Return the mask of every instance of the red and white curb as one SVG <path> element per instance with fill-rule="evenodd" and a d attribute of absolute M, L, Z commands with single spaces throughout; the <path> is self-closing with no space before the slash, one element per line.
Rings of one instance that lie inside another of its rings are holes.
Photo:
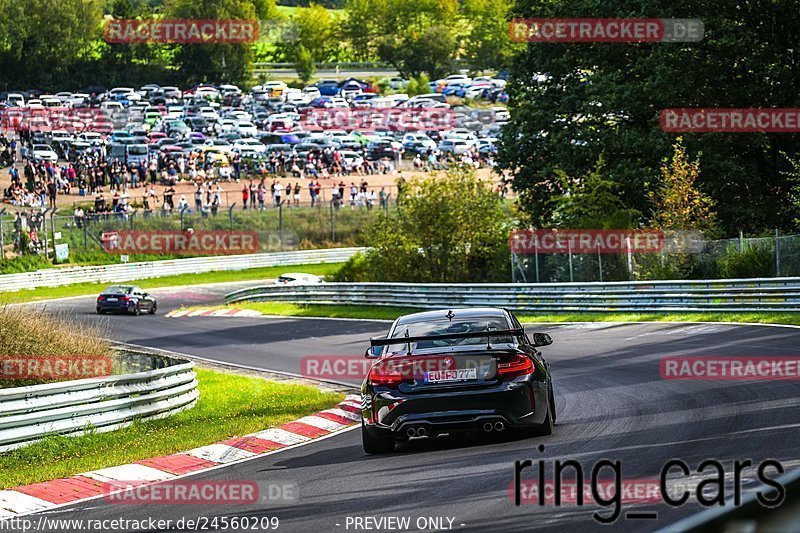
<path fill-rule="evenodd" d="M 357 395 L 348 395 L 337 406 L 264 431 L 193 449 L 182 453 L 142 460 L 135 463 L 96 470 L 66 478 L 33 484 L 0 491 L 0 520 L 12 518 L 90 499 L 128 489 L 132 485 L 146 485 L 160 482 L 248 459 L 270 452 L 307 443 L 353 426 L 360 420 L 361 398 Z"/>
<path fill-rule="evenodd" d="M 171 318 L 177 318 L 203 316 L 222 317 L 255 317 L 262 316 L 262 313 L 258 311 L 246 309 L 223 308 L 225 309 L 196 309 L 192 310 L 186 309 L 174 310 L 167 313 L 164 317 Z"/>

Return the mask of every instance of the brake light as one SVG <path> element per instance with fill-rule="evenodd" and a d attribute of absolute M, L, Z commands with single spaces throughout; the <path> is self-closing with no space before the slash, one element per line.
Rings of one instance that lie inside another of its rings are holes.
<path fill-rule="evenodd" d="M 534 366 L 532 360 L 524 354 L 513 354 L 508 360 L 497 363 L 497 374 L 501 377 L 507 378 L 530 374 L 534 371 Z"/>
<path fill-rule="evenodd" d="M 401 370 L 394 364 L 386 364 L 386 360 L 377 362 L 372 368 L 369 373 L 369 379 L 373 385 L 395 387 L 405 380 Z"/>
<path fill-rule="evenodd" d="M 126 296 L 121 296 L 119 300 L 123 302 L 126 302 L 130 300 L 130 297 Z"/>
<path fill-rule="evenodd" d="M 105 301 L 106 297 L 101 295 L 99 296 L 98 296 L 97 300 L 100 301 Z"/>

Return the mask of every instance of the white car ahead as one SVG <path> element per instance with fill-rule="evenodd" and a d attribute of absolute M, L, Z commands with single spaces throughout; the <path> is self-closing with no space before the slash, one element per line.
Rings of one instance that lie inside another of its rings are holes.
<path fill-rule="evenodd" d="M 276 285 L 302 285 L 324 283 L 321 277 L 314 275 L 302 273 L 283 273 L 275 282 Z"/>

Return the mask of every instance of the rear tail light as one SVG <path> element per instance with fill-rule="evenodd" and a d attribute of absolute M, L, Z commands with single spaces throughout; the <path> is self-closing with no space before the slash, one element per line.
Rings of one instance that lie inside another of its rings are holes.
<path fill-rule="evenodd" d="M 121 296 L 119 300 L 123 302 L 126 302 L 130 300 L 130 297 L 126 296 Z"/>
<path fill-rule="evenodd" d="M 407 378 L 403 376 L 402 371 L 393 364 L 387 364 L 385 360 L 377 363 L 372 367 L 369 373 L 369 379 L 373 385 L 395 387 L 397 386 Z"/>
<path fill-rule="evenodd" d="M 497 368 L 497 373 L 499 377 L 507 378 L 530 374 L 535 370 L 532 360 L 527 355 L 521 354 L 514 354 L 509 358 L 498 363 Z"/>
<path fill-rule="evenodd" d="M 105 301 L 105 296 L 100 295 L 99 297 L 98 295 L 97 301 Z"/>

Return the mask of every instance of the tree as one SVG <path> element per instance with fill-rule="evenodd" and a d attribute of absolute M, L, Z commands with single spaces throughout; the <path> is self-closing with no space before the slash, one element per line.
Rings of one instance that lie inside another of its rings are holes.
<path fill-rule="evenodd" d="M 459 38 L 463 34 L 464 27 L 457 0 L 349 0 L 345 5 L 345 19 L 341 26 L 343 36 L 347 38 L 361 58 L 373 52 L 381 60 L 389 62 L 404 76 L 413 77 L 425 72 L 434 79 L 449 71 L 460 49 Z"/>
<path fill-rule="evenodd" d="M 553 226 L 569 229 L 627 229 L 635 227 L 641 215 L 638 211 L 626 208 L 618 193 L 619 185 L 605 178 L 603 174 L 604 161 L 601 155 L 596 166 L 580 179 L 572 180 L 562 171 L 556 171 L 565 194 L 554 198 Z"/>
<path fill-rule="evenodd" d="M 175 59 L 189 82 L 218 82 L 241 83 L 248 80 L 252 71 L 253 48 L 251 44 L 207 44 L 186 44 L 176 45 Z M 273 20 L 281 17 L 273 0 L 168 0 L 166 7 L 166 18 L 189 19 L 218 19 Z"/>
<path fill-rule="evenodd" d="M 509 66 L 514 47 L 510 40 L 508 23 L 507 19 L 512 7 L 512 0 L 464 0 L 461 7 L 463 16 L 469 27 L 463 48 L 465 59 L 469 60 L 471 68 L 475 71 L 504 69 Z"/>
<path fill-rule="evenodd" d="M 663 132 L 658 123 L 659 110 L 674 107 L 798 107 L 800 71 L 794 67 L 800 23 L 793 2 L 728 2 L 721 0 L 679 1 L 668 3 L 627 2 L 601 5 L 593 0 L 519 0 L 511 17 L 617 17 L 702 18 L 707 32 L 701 43 L 575 44 L 556 43 L 528 44 L 513 60 L 509 90 L 513 107 L 511 124 L 503 132 L 500 153 L 501 167 L 514 175 L 514 188 L 524 200 L 523 207 L 532 219 L 548 220 L 553 207 L 546 197 L 563 192 L 554 170 L 559 168 L 571 176 L 583 175 L 603 152 L 606 163 L 606 177 L 617 183 L 625 206 L 644 212 L 650 211 L 650 193 L 658 186 L 660 161 L 669 154 L 676 135 Z M 786 205 L 790 184 L 781 171 L 789 168 L 779 152 L 798 156 L 798 134 L 718 134 L 698 133 L 684 135 L 685 147 L 692 153 L 703 152 L 703 189 L 716 201 L 721 228 L 729 234 L 791 224 L 791 215 L 778 206 Z"/>
<path fill-rule="evenodd" d="M 656 192 L 650 194 L 655 206 L 655 210 L 652 221 L 654 227 L 664 230 L 697 230 L 713 236 L 717 231 L 716 213 L 714 211 L 714 200 L 697 188 L 697 181 L 700 174 L 699 158 L 693 161 L 689 160 L 680 136 L 673 146 L 672 160 L 664 159 L 661 169 L 662 180 Z"/>
<path fill-rule="evenodd" d="M 24 2 L 15 2 L 11 0 L 0 0 L 0 70 L 5 78 L 6 84 L 11 83 L 15 89 L 22 84 L 36 84 L 43 87 L 53 86 L 73 76 L 73 68 L 78 61 L 90 54 L 92 45 L 100 35 L 103 0 L 65 0 L 57 2 L 46 0 L 32 0 Z"/>
<path fill-rule="evenodd" d="M 509 266 L 508 238 L 510 227 L 510 217 L 500 198 L 489 185 L 479 180 L 473 171 L 466 168 L 455 168 L 443 175 L 430 177 L 409 183 L 400 208 L 388 221 L 384 216 L 366 229 L 370 249 L 364 256 L 351 261 L 346 269 L 344 279 L 433 282 L 478 282 L 507 280 Z"/>
<path fill-rule="evenodd" d="M 306 84 L 312 77 L 315 71 L 314 58 L 309 50 L 302 44 L 298 45 L 295 60 L 295 69 L 300 79 Z"/>
<path fill-rule="evenodd" d="M 313 63 L 327 60 L 334 56 L 338 45 L 335 22 L 329 11 L 320 5 L 312 3 L 307 7 L 297 8 L 296 12 L 287 23 L 280 42 L 276 43 L 280 53 L 288 60 L 295 63 L 296 68 L 302 69 L 308 76 L 304 81 L 308 80 L 313 73 Z M 309 63 L 312 68 L 309 70 Z"/>

